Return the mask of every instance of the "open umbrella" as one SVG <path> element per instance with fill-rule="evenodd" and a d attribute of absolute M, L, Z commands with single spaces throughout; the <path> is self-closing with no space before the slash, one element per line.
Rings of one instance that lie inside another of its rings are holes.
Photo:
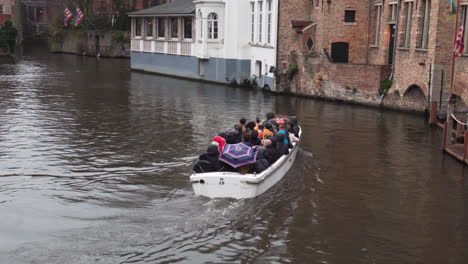
<path fill-rule="evenodd" d="M 218 159 L 224 162 L 235 168 L 239 167 L 256 162 L 257 151 L 250 147 L 241 143 L 236 144 L 229 144 L 225 145 L 223 152 Z"/>

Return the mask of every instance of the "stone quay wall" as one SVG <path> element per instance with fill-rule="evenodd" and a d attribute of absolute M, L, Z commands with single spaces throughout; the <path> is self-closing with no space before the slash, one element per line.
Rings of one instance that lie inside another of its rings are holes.
<path fill-rule="evenodd" d="M 99 31 L 69 30 L 65 30 L 63 31 L 58 31 L 53 34 L 49 44 L 49 51 L 55 53 L 65 53 L 89 56 L 113 57 L 130 58 L 130 43 L 129 32 L 119 31 L 97 32 Z"/>

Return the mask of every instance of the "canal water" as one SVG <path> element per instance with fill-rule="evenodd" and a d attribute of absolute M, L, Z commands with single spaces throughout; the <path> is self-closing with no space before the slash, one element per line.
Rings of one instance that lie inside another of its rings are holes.
<path fill-rule="evenodd" d="M 129 61 L 47 54 L 43 48 L 30 47 L 16 63 L 0 64 L 0 263 L 300 263 L 468 263 L 468 174 L 461 165 L 441 152 L 441 134 L 439 130 L 428 128 L 423 117 L 406 114 L 287 96 L 276 96 L 260 92 L 144 74 L 129 71 Z M 194 196 L 188 179 L 194 162 L 216 133 L 235 124 L 240 117 L 253 119 L 270 111 L 298 116 L 304 132 L 301 150 L 293 167 L 284 179 L 260 197 L 239 201 L 227 199 L 211 200 Z"/>

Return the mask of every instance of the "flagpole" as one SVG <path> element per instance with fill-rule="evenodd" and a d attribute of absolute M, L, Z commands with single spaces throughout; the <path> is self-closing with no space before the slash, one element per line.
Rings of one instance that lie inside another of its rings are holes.
<path fill-rule="evenodd" d="M 456 43 L 458 32 L 459 17 L 460 5 L 461 0 L 457 0 L 457 4 L 456 11 L 455 21 L 454 38 L 452 47 L 452 55 L 451 76 L 451 80 L 448 99 L 447 108 L 447 117 L 446 122 L 444 128 L 447 131 L 444 131 L 444 138 L 443 147 L 445 151 L 447 144 L 447 140 L 450 135 L 452 128 L 450 125 L 449 121 L 451 117 L 451 113 L 454 109 L 454 103 L 452 99 L 454 82 L 455 72 L 455 68 L 456 56 L 454 50 L 455 45 Z"/>

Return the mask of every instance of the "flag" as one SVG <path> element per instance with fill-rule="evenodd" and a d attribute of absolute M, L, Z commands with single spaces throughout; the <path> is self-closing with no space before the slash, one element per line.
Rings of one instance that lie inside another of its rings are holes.
<path fill-rule="evenodd" d="M 68 22 L 73 16 L 71 12 L 68 8 L 65 8 L 64 15 L 64 26 L 66 27 L 68 24 Z"/>
<path fill-rule="evenodd" d="M 465 49 L 464 42 L 464 25 L 462 24 L 459 32 L 456 38 L 454 50 L 454 55 L 458 57 L 462 56 L 464 53 L 464 47 Z"/>
<path fill-rule="evenodd" d="M 76 9 L 75 22 L 75 27 L 77 27 L 82 20 L 83 20 L 84 16 L 80 8 L 78 8 Z"/>

